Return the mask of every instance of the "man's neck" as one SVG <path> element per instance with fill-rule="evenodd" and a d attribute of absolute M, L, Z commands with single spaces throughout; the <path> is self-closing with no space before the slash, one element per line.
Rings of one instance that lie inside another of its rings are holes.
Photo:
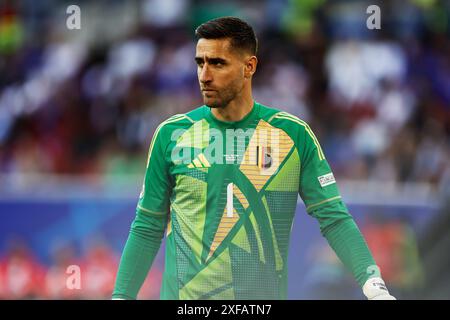
<path fill-rule="evenodd" d="M 222 108 L 211 108 L 211 112 L 218 120 L 230 122 L 234 122 L 239 121 L 244 118 L 247 114 L 251 112 L 254 104 L 253 98 L 251 96 L 246 99 L 234 100 L 229 103 L 226 107 Z"/>

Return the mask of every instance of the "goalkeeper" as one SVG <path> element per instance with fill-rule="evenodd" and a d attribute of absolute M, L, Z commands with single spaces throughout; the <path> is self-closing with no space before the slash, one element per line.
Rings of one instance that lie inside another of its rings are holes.
<path fill-rule="evenodd" d="M 129 236 L 122 254 L 112 299 L 135 299 L 147 275 L 160 246 L 162 238 L 166 235 L 165 267 L 161 290 L 161 299 L 287 299 L 287 271 L 289 239 L 299 194 L 303 198 L 308 213 L 319 221 L 321 232 L 340 259 L 353 275 L 368 299 L 395 299 L 388 292 L 364 239 L 342 200 L 333 174 L 317 139 L 308 124 L 293 115 L 258 103 L 252 98 L 252 79 L 257 67 L 257 42 L 253 29 L 245 22 L 237 18 L 225 17 L 209 21 L 196 28 L 197 43 L 195 60 L 204 105 L 185 114 L 175 115 L 160 124 L 153 136 L 150 146 L 144 183 Z"/>

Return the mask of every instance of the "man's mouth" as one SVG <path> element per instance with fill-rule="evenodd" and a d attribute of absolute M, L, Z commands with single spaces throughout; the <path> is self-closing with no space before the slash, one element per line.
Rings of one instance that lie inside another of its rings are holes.
<path fill-rule="evenodd" d="M 203 88 L 202 93 L 205 97 L 210 97 L 215 95 L 216 94 L 216 90 L 208 89 L 204 89 Z"/>

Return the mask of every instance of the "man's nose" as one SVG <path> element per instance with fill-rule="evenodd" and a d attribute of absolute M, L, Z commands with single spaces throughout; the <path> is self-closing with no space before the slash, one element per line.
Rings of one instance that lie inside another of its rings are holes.
<path fill-rule="evenodd" d="M 212 80 L 212 75 L 209 66 L 206 64 L 204 64 L 200 72 L 199 78 L 200 82 L 205 83 L 211 82 Z"/>

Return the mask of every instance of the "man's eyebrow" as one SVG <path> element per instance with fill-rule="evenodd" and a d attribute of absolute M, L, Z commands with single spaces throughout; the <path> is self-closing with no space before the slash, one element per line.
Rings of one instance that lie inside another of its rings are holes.
<path fill-rule="evenodd" d="M 218 63 L 226 63 L 226 60 L 222 58 L 216 57 L 212 57 L 210 58 L 206 57 L 206 61 L 213 64 Z M 198 57 L 195 57 L 195 61 L 198 63 L 204 62 L 204 58 L 200 56 L 196 56 Z"/>
<path fill-rule="evenodd" d="M 210 58 L 209 61 L 211 64 L 220 63 L 224 64 L 226 61 L 225 59 L 221 58 Z"/>

